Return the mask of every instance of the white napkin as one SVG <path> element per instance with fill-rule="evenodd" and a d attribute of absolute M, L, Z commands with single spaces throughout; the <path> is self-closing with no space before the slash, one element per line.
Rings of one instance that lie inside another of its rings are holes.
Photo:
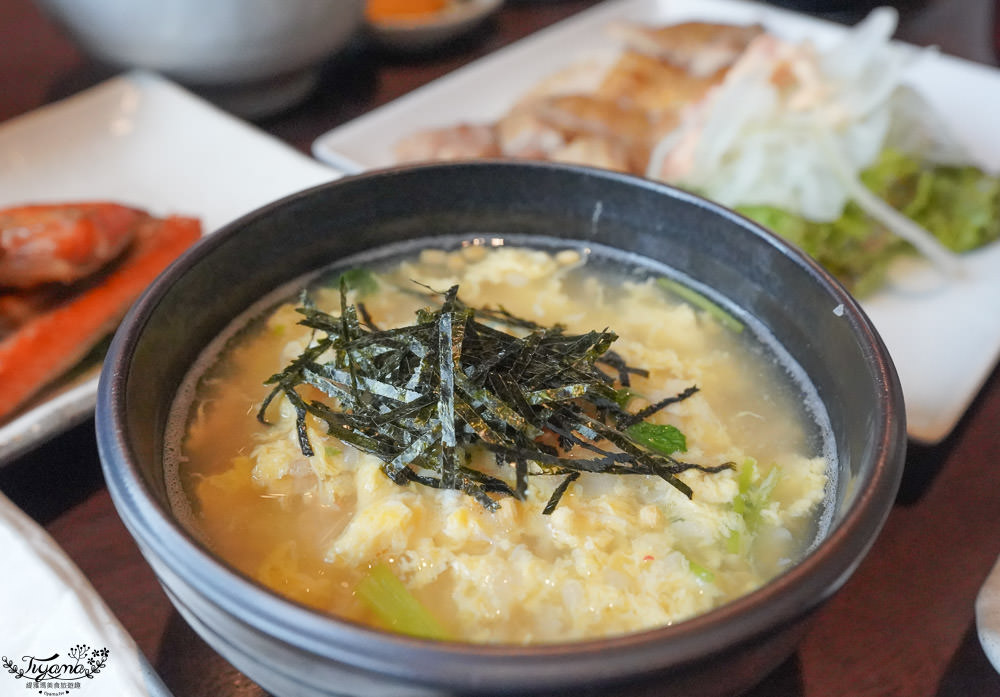
<path fill-rule="evenodd" d="M 985 653 L 995 668 L 1000 672 L 1000 560 L 998 560 L 986 580 L 979 593 L 976 603 L 976 620 L 979 638 Z"/>
<path fill-rule="evenodd" d="M 4 569 L 0 573 L 0 683 L 0 695 L 33 695 L 75 697 L 162 697 L 170 694 L 151 670 L 132 639 L 117 620 L 82 573 L 47 533 L 0 492 L 0 546 Z"/>

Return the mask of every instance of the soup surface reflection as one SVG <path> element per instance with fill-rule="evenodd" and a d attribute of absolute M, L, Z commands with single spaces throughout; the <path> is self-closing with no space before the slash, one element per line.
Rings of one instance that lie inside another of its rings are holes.
<path fill-rule="evenodd" d="M 634 368 L 628 389 L 612 384 L 632 414 L 669 397 L 689 393 L 644 419 L 684 437 L 673 458 L 705 467 L 677 474 L 692 496 L 659 476 L 585 472 L 577 479 L 542 474 L 538 463 L 530 463 L 523 498 L 495 495 L 496 511 L 463 491 L 393 481 L 383 472 L 385 462 L 328 434 L 326 426 L 310 414 L 303 422 L 313 454 L 304 454 L 294 404 L 280 395 L 265 409 L 267 424 L 255 417 L 272 388 L 263 383 L 307 349 L 318 333 L 300 325 L 299 299 L 278 304 L 206 353 L 207 370 L 193 372 L 176 402 L 167 452 L 168 471 L 174 478 L 174 507 L 221 557 L 248 576 L 298 602 L 358 622 L 474 642 L 547 643 L 620 634 L 678 622 L 753 590 L 795 562 L 823 531 L 824 496 L 830 489 L 828 440 L 808 389 L 747 330 L 702 297 L 689 303 L 675 295 L 671 281 L 576 251 L 470 244 L 453 251 L 426 250 L 403 261 L 344 274 L 345 283 L 313 283 L 308 294 L 315 306 L 339 318 L 343 286 L 348 304 L 360 303 L 370 325 L 381 330 L 415 324 L 415 312 L 441 302 L 440 292 L 458 284 L 458 297 L 470 308 L 497 308 L 548 328 L 561 323 L 570 334 L 610 328 L 618 337 L 610 348 Z M 467 448 L 457 454 L 464 464 L 514 482 L 514 464 L 501 462 L 485 448 Z M 396 623 L 392 616 L 401 602 L 436 625 L 433 632 Z M 553 511 L 542 513 L 561 483 L 566 487 Z M 302 397 L 336 401 L 307 386 Z M 543 432 L 537 440 L 559 442 L 551 432 Z M 378 593 L 393 595 L 379 608 Z M 524 336 L 529 330 L 501 328 Z"/>

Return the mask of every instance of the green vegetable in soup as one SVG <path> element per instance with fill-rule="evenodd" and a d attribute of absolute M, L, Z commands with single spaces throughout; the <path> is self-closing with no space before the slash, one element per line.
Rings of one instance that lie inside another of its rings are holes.
<path fill-rule="evenodd" d="M 770 501 L 772 492 L 777 482 L 778 472 L 777 468 L 772 468 L 763 476 L 756 461 L 748 458 L 740 470 L 738 478 L 739 491 L 733 502 L 733 509 L 742 516 L 746 529 L 750 532 L 755 532 L 760 525 L 762 512 Z"/>
<path fill-rule="evenodd" d="M 357 585 L 355 593 L 376 616 L 386 628 L 399 633 L 426 638 L 443 640 L 451 638 L 437 619 L 406 587 L 385 563 L 379 562 L 372 565 L 367 573 Z"/>
<path fill-rule="evenodd" d="M 646 422 L 640 422 L 626 429 L 629 436 L 653 450 L 665 455 L 669 455 L 678 452 L 685 452 L 687 448 L 685 435 L 675 426 L 667 424 L 657 424 Z"/>
<path fill-rule="evenodd" d="M 742 332 L 743 324 L 732 315 L 716 303 L 712 301 L 702 294 L 669 278 L 662 277 L 656 280 L 660 286 L 669 291 L 694 307 L 703 311 L 730 330 L 737 333 Z"/>
<path fill-rule="evenodd" d="M 690 571 L 702 581 L 706 583 L 713 583 L 715 580 L 715 575 L 713 571 L 707 567 L 694 561 L 690 557 L 686 557 Z"/>
<path fill-rule="evenodd" d="M 323 285 L 334 288 L 338 288 L 343 284 L 346 289 L 350 291 L 354 291 L 358 297 L 364 297 L 373 293 L 378 290 L 378 282 L 372 271 L 363 267 L 355 267 L 342 272 L 333 277 L 323 281 Z"/>

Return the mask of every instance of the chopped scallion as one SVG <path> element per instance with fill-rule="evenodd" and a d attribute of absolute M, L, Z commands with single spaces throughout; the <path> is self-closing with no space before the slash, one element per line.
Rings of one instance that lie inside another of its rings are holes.
<path fill-rule="evenodd" d="M 661 277 L 657 279 L 659 285 L 696 308 L 701 310 L 712 317 L 722 325 L 735 333 L 743 332 L 743 324 L 719 305 L 702 294 L 669 278 Z"/>
<path fill-rule="evenodd" d="M 356 594 L 389 630 L 418 637 L 442 640 L 449 639 L 447 632 L 433 615 L 404 585 L 387 564 L 380 561 L 371 566 L 368 572 L 357 585 Z"/>

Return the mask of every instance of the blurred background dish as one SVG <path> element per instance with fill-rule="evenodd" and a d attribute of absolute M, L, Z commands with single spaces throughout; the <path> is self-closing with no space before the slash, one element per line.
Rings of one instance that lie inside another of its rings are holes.
<path fill-rule="evenodd" d="M 504 4 L 500 0 L 373 0 L 368 0 L 366 11 L 366 23 L 376 43 L 385 48 L 402 51 L 421 51 L 429 49 L 456 38 L 476 28 Z"/>
<path fill-rule="evenodd" d="M 321 63 L 349 43 L 362 26 L 363 0 L 213 0 L 207 3 L 197 0 L 132 0 L 126 4 L 110 0 L 37 0 L 39 5 L 61 24 L 82 48 L 98 60 L 119 68 L 142 68 L 157 71 L 193 89 L 227 109 L 247 118 L 261 118 L 299 103 L 315 89 Z"/>

